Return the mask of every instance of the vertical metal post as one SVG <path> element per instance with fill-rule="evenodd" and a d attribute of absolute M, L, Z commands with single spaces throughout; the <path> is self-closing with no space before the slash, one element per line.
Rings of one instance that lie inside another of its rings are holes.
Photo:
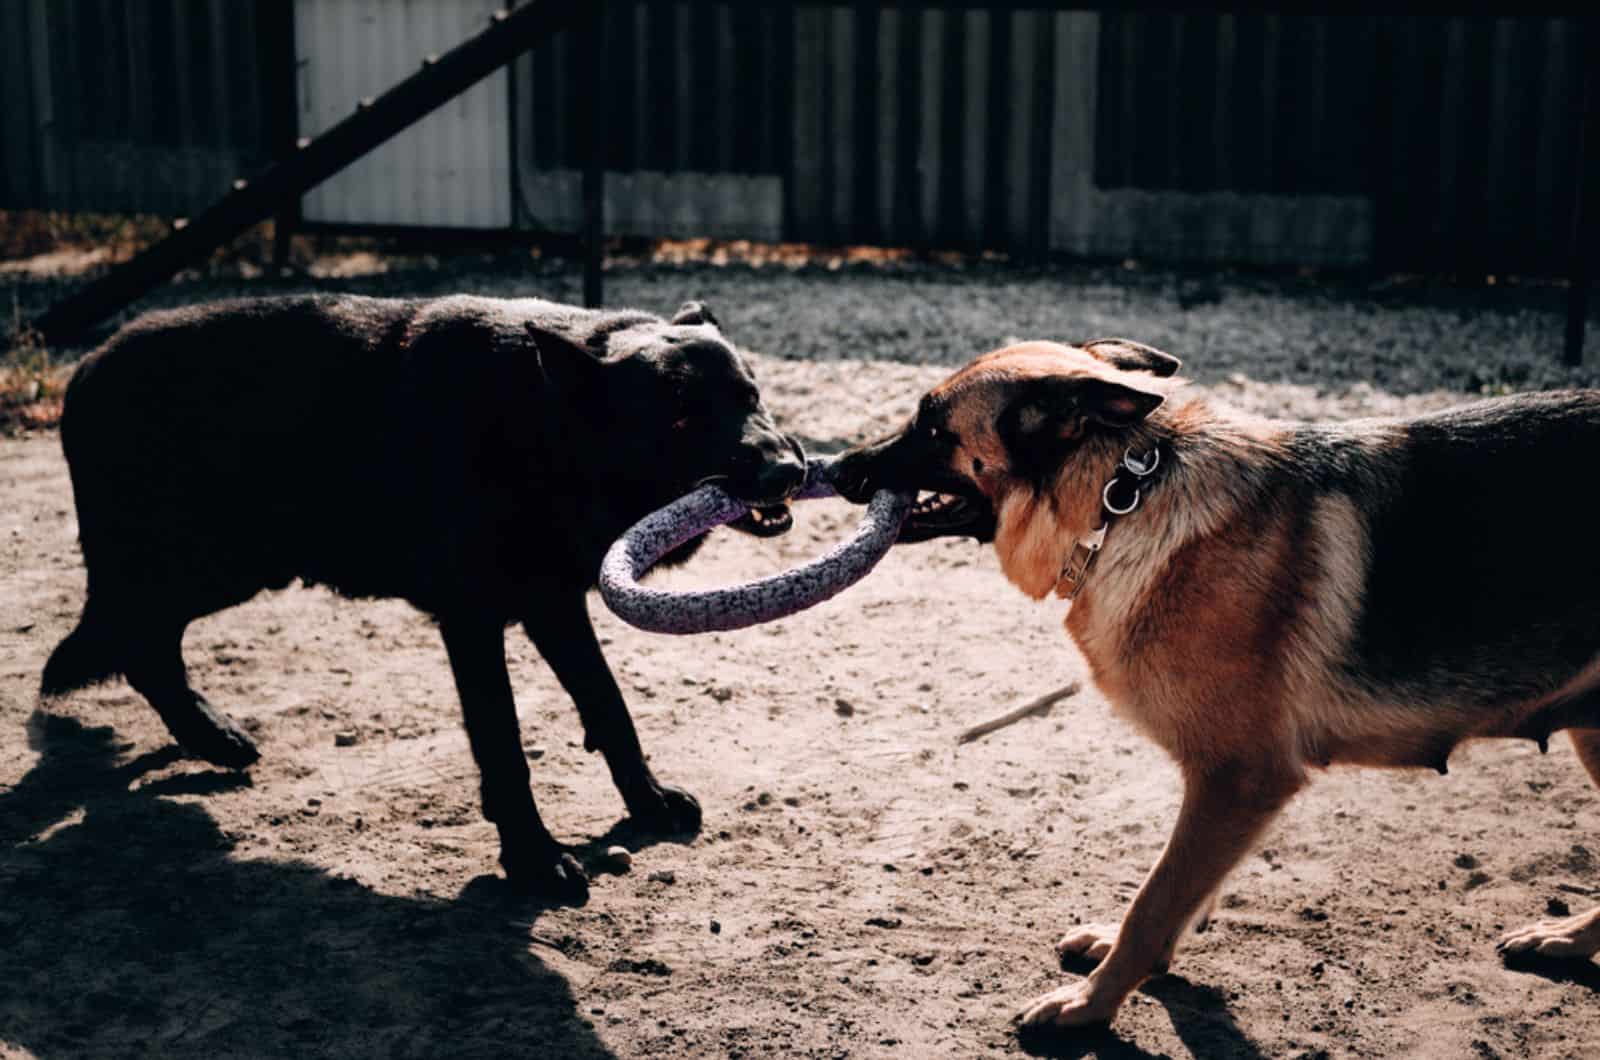
<path fill-rule="evenodd" d="M 264 79 L 269 117 L 269 144 L 275 162 L 284 162 L 298 150 L 298 73 L 293 2 L 257 1 L 257 19 L 262 32 L 269 73 Z M 271 265 L 274 271 L 280 271 L 288 264 L 292 237 L 301 217 L 301 198 L 297 196 L 282 201 L 274 218 L 274 234 Z"/>
<path fill-rule="evenodd" d="M 1595 64 L 1600 48 L 1600 19 L 1589 16 L 1583 19 L 1580 31 L 1581 49 L 1584 65 L 1584 79 L 1579 120 L 1569 273 L 1569 283 L 1564 358 L 1568 366 L 1582 365 L 1595 236 L 1596 218 L 1600 211 L 1594 201 L 1595 181 L 1600 179 L 1600 114 L 1595 102 Z"/>
<path fill-rule="evenodd" d="M 584 101 L 580 108 L 581 134 L 584 146 L 584 167 L 582 179 L 583 212 L 584 304 L 590 308 L 603 305 L 604 189 L 605 144 L 602 130 L 609 115 L 603 57 L 603 1 L 594 0 L 587 23 L 582 29 L 585 83 L 581 95 Z"/>

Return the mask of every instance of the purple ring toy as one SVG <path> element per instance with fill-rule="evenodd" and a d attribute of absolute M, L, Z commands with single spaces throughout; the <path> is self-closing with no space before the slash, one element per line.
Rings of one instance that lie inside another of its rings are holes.
<path fill-rule="evenodd" d="M 881 491 L 872 498 L 863 521 L 851 537 L 808 564 L 758 580 L 724 588 L 676 592 L 640 586 L 638 579 L 665 554 L 688 540 L 745 514 L 750 507 L 714 485 L 705 485 L 640 520 L 610 547 L 602 562 L 598 583 L 602 597 L 613 612 L 634 626 L 656 633 L 685 634 L 745 628 L 787 616 L 822 602 L 864 577 L 890 549 L 912 504 L 911 495 Z M 804 485 L 791 500 L 822 498 L 837 495 L 830 479 L 832 460 L 812 458 Z"/>

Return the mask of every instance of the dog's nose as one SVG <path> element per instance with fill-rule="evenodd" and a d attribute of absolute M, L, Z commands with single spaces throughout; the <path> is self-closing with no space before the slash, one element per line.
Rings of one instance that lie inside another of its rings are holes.
<path fill-rule="evenodd" d="M 736 493 L 750 499 L 774 502 L 789 498 L 803 485 L 807 469 L 805 453 L 794 440 L 776 432 L 762 432 L 757 436 L 748 438 L 735 457 L 731 481 Z"/>
<path fill-rule="evenodd" d="M 829 471 L 829 477 L 836 492 L 850 502 L 860 504 L 869 500 L 871 495 L 868 462 L 860 448 L 847 451 L 836 460 Z"/>
<path fill-rule="evenodd" d="M 785 444 L 773 447 L 766 457 L 756 479 L 758 491 L 764 497 L 789 497 L 799 490 L 805 480 L 807 468 L 804 452 L 790 439 L 783 439 Z"/>

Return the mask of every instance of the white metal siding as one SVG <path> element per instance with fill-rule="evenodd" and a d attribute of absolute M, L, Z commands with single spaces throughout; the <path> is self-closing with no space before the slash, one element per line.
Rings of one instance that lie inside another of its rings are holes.
<path fill-rule="evenodd" d="M 503 68 L 309 192 L 302 202 L 306 219 L 324 222 L 486 228 L 511 226 L 510 104 L 507 71 Z M 362 98 L 374 98 L 420 68 L 426 55 L 439 55 L 487 27 L 491 13 L 504 6 L 503 0 L 294 0 L 300 137 L 315 137 L 352 113 Z"/>

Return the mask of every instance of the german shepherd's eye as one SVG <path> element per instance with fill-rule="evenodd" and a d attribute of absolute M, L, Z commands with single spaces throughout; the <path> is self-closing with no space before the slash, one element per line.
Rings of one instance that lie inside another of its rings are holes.
<path fill-rule="evenodd" d="M 923 430 L 924 435 L 928 442 L 936 446 L 945 447 L 954 446 L 958 440 L 958 436 L 947 429 L 934 425 L 927 425 Z"/>

